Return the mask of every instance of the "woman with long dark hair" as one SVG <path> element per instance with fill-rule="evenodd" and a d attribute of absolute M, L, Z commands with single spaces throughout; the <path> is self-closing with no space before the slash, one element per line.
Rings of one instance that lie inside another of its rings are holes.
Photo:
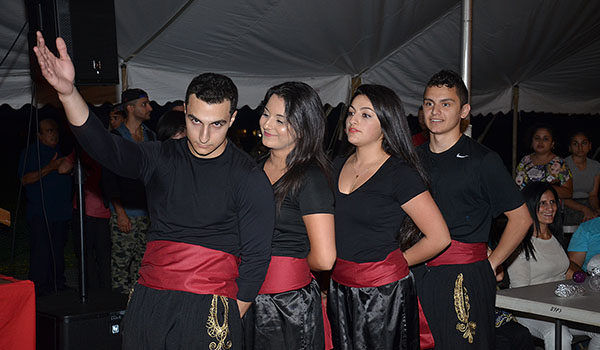
<path fill-rule="evenodd" d="M 572 278 L 573 272 L 579 270 L 578 266 L 574 266 L 570 261 L 565 251 L 564 240 L 560 221 L 557 214 L 559 197 L 554 187 L 550 183 L 542 182 L 533 182 L 525 187 L 522 191 L 533 222 L 523 241 L 508 262 L 508 271 L 511 288 L 533 285 Z M 546 350 L 555 349 L 555 326 L 553 322 L 543 321 L 519 316 L 519 323 L 527 327 L 532 335 L 543 339 Z M 562 326 L 562 349 L 570 349 L 573 334 L 584 334 L 592 337 L 588 349 L 600 349 L 600 335 Z"/>
<path fill-rule="evenodd" d="M 352 349 L 419 349 L 419 328 L 417 298 L 412 275 L 407 267 L 431 259 L 449 245 L 450 239 L 448 228 L 428 189 L 426 176 L 413 147 L 401 100 L 391 89 L 377 85 L 362 85 L 356 91 L 349 106 L 345 129 L 349 141 L 355 148 L 350 156 L 336 159 L 334 163 L 336 208 L 335 213 L 337 257 L 328 296 L 328 310 L 332 329 L 333 343 L 335 350 Z M 398 246 L 408 246 L 413 242 L 417 242 L 403 251 Z M 406 224 L 410 218 L 415 224 Z"/>
<path fill-rule="evenodd" d="M 266 279 L 253 305 L 244 317 L 246 349 L 325 349 L 324 325 L 320 291 L 317 283 L 311 276 L 311 270 L 317 271 L 330 270 L 335 262 L 336 253 L 335 248 L 333 208 L 334 200 L 330 182 L 330 164 L 324 152 L 323 147 L 326 125 L 322 104 L 318 95 L 309 85 L 299 82 L 287 82 L 271 88 L 265 95 L 260 123 L 263 144 L 269 149 L 268 155 L 259 162 L 273 186 L 277 207 L 276 223 L 272 243 L 272 257 Z"/>

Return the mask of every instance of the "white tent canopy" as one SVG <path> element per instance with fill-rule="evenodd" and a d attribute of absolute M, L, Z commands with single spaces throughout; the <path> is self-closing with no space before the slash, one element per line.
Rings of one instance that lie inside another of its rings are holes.
<path fill-rule="evenodd" d="M 360 78 L 363 83 L 378 83 L 392 88 L 402 97 L 408 113 L 414 113 L 420 103 L 424 85 L 431 75 L 443 68 L 460 70 L 461 0 L 363 0 L 297 1 L 265 0 L 248 1 L 190 0 L 115 0 L 119 60 L 127 65 L 128 86 L 144 88 L 159 103 L 183 98 L 187 84 L 197 74 L 208 71 L 224 73 L 233 78 L 240 90 L 240 105 L 256 106 L 269 86 L 288 80 L 303 80 L 317 89 L 324 101 L 334 105 L 347 100 L 352 78 Z M 523 0 L 475 0 L 473 5 L 472 82 L 472 104 L 474 114 L 504 112 L 511 110 L 511 89 L 519 84 L 520 110 L 562 113 L 599 113 L 600 106 L 600 1 Z M 31 100 L 26 29 L 0 70 L 0 102 L 19 107 Z M 0 14 L 0 55 L 4 56 L 25 21 L 24 1 L 2 0 L 3 10 Z M 83 95 L 91 102 L 117 101 L 119 87 L 86 88 Z M 40 92 L 37 99 L 42 103 L 48 100 L 49 92 Z"/>

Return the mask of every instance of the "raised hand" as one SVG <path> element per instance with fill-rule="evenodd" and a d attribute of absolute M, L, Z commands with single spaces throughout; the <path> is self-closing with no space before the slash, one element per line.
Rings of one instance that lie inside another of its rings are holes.
<path fill-rule="evenodd" d="M 83 125 L 88 118 L 89 110 L 85 102 L 74 86 L 75 69 L 67 52 L 65 41 L 61 38 L 57 38 L 56 42 L 59 54 L 57 58 L 48 48 L 45 43 L 42 33 L 36 31 L 37 45 L 33 48 L 38 60 L 42 74 L 49 83 L 57 92 L 60 100 L 65 108 L 65 112 L 69 121 L 72 125 L 79 126 Z"/>
<path fill-rule="evenodd" d="M 59 37 L 56 40 L 56 44 L 60 57 L 56 57 L 45 44 L 45 41 L 41 33 L 37 30 L 36 34 L 37 44 L 33 49 L 37 57 L 41 72 L 44 77 L 52 87 L 56 90 L 59 95 L 71 95 L 74 90 L 74 84 L 75 70 L 67 51 L 66 45 L 63 39 Z"/>

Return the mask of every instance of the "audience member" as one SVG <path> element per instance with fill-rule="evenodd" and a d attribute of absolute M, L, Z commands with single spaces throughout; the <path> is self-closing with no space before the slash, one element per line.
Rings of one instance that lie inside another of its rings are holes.
<path fill-rule="evenodd" d="M 110 202 L 111 213 L 110 224 L 112 245 L 111 262 L 112 288 L 122 293 L 128 293 L 138 278 L 138 272 L 145 249 L 146 243 L 146 233 L 150 224 L 147 209 L 145 185 L 141 180 L 118 176 L 113 172 L 104 168 L 102 179 L 105 193 Z M 125 122 L 111 132 L 133 142 L 138 143 L 157 140 L 154 132 L 142 123 L 149 120 L 152 109 L 147 93 L 140 89 L 127 89 L 122 94 L 122 105 L 126 115 Z M 115 153 L 114 157 L 118 158 L 121 156 Z"/>
<path fill-rule="evenodd" d="M 595 218 L 584 222 L 580 225 L 573 235 L 569 243 L 568 250 L 568 254 L 570 261 L 576 264 L 584 270 L 589 273 L 587 266 L 591 258 L 600 253 L 600 218 Z"/>
<path fill-rule="evenodd" d="M 184 101 L 180 100 L 177 100 L 172 102 L 170 110 L 173 111 L 177 111 L 184 112 L 185 110 L 185 106 Z"/>
<path fill-rule="evenodd" d="M 86 279 L 88 288 L 111 289 L 111 237 L 109 225 L 110 211 L 105 205 L 101 187 L 102 167 L 85 152 L 81 150 L 80 159 L 82 171 L 84 206 L 84 252 L 86 268 Z M 80 232 L 79 213 L 76 195 L 74 200 L 73 229 L 76 255 L 80 259 Z M 70 173 L 76 164 L 76 153 L 74 150 L 61 164 L 59 168 L 59 173 Z"/>
<path fill-rule="evenodd" d="M 563 247 L 564 241 L 561 224 L 557 224 L 558 195 L 554 187 L 550 183 L 542 182 L 531 182 L 522 191 L 533 222 L 520 246 L 508 262 L 508 272 L 511 288 L 533 285 L 573 278 L 572 274 L 580 268 L 571 264 Z M 553 322 L 524 317 L 518 317 L 518 321 L 529 329 L 532 335 L 543 339 L 546 350 L 555 349 L 555 326 Z M 563 326 L 561 349 L 570 349 L 573 335 L 584 334 L 592 337 L 588 349 L 593 350 L 600 350 L 600 335 Z"/>
<path fill-rule="evenodd" d="M 582 131 L 577 131 L 571 135 L 570 140 L 569 149 L 572 154 L 564 160 L 569 167 L 573 177 L 573 195 L 572 199 L 565 199 L 565 214 L 564 225 L 579 225 L 581 222 L 589 220 L 600 215 L 600 206 L 598 194 L 600 185 L 600 163 L 587 157 L 592 148 L 592 145 L 586 132 Z"/>
<path fill-rule="evenodd" d="M 419 105 L 418 114 L 418 123 L 420 128 L 419 132 L 412 136 L 412 142 L 415 147 L 420 145 L 423 144 L 429 140 L 429 133 L 425 124 L 424 118 L 423 107 Z"/>
<path fill-rule="evenodd" d="M 67 238 L 69 223 L 72 214 L 71 205 L 71 176 L 59 174 L 57 170 L 64 160 L 58 146 L 59 142 L 59 132 L 57 123 L 52 119 L 44 119 L 39 122 L 39 129 L 37 136 L 40 144 L 34 143 L 21 153 L 18 174 L 25 189 L 25 195 L 27 208 L 26 213 L 27 222 L 30 239 L 30 256 L 29 277 L 34 283 L 37 296 L 49 294 L 65 289 L 64 262 L 64 248 Z"/>
<path fill-rule="evenodd" d="M 185 113 L 181 111 L 172 110 L 163 114 L 160 118 L 157 125 L 157 139 L 160 141 L 164 141 L 170 139 L 178 139 L 186 137 L 186 128 Z"/>
<path fill-rule="evenodd" d="M 109 127 L 108 129 L 112 131 L 113 130 L 117 129 L 125 120 L 125 114 L 122 108 L 122 104 L 117 104 L 113 105 L 109 114 Z"/>
<path fill-rule="evenodd" d="M 573 191 L 573 184 L 571 172 L 563 159 L 552 152 L 555 146 L 553 130 L 549 125 L 541 124 L 534 126 L 531 141 L 531 147 L 534 151 L 534 153 L 524 156 L 517 166 L 515 181 L 521 190 L 531 182 L 547 182 L 553 185 L 560 198 L 571 198 Z"/>
<path fill-rule="evenodd" d="M 417 292 L 437 349 L 489 349 L 494 347 L 495 302 L 496 288 L 494 272 L 514 250 L 522 240 L 531 222 L 522 198 L 498 155 L 461 132 L 461 121 L 469 116 L 468 91 L 460 76 L 456 72 L 444 70 L 434 75 L 427 84 L 423 97 L 423 107 L 425 120 L 430 136 L 430 141 L 420 146 L 418 150 L 430 177 L 433 196 L 449 228 L 452 241 L 451 246 L 440 255 L 423 265 L 413 269 L 417 286 Z M 497 246 L 488 257 L 487 251 L 492 219 L 503 213 L 507 216 L 508 222 Z M 464 307 L 466 299 L 471 306 L 470 310 Z"/>

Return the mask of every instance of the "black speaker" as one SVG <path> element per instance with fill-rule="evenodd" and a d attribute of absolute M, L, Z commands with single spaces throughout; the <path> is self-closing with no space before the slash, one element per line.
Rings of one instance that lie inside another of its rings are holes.
<path fill-rule="evenodd" d="M 36 342 L 38 350 L 77 350 L 81 349 L 92 350 L 120 350 L 122 341 L 121 332 L 121 322 L 124 316 L 127 303 L 127 295 L 114 292 L 101 292 L 92 290 L 89 294 L 89 302 L 81 303 L 78 296 L 74 293 L 61 294 L 37 298 L 36 304 Z"/>
<path fill-rule="evenodd" d="M 30 65 L 32 77 L 36 81 L 43 81 L 35 55 L 32 50 L 36 43 L 36 31 L 41 31 L 50 50 L 57 54 L 55 39 L 59 36 L 65 40 L 68 52 L 74 65 L 76 73 L 75 80 L 76 85 L 107 85 L 119 83 L 118 68 L 118 61 L 114 7 L 114 0 L 25 0 L 29 27 L 28 35 L 30 51 Z"/>

